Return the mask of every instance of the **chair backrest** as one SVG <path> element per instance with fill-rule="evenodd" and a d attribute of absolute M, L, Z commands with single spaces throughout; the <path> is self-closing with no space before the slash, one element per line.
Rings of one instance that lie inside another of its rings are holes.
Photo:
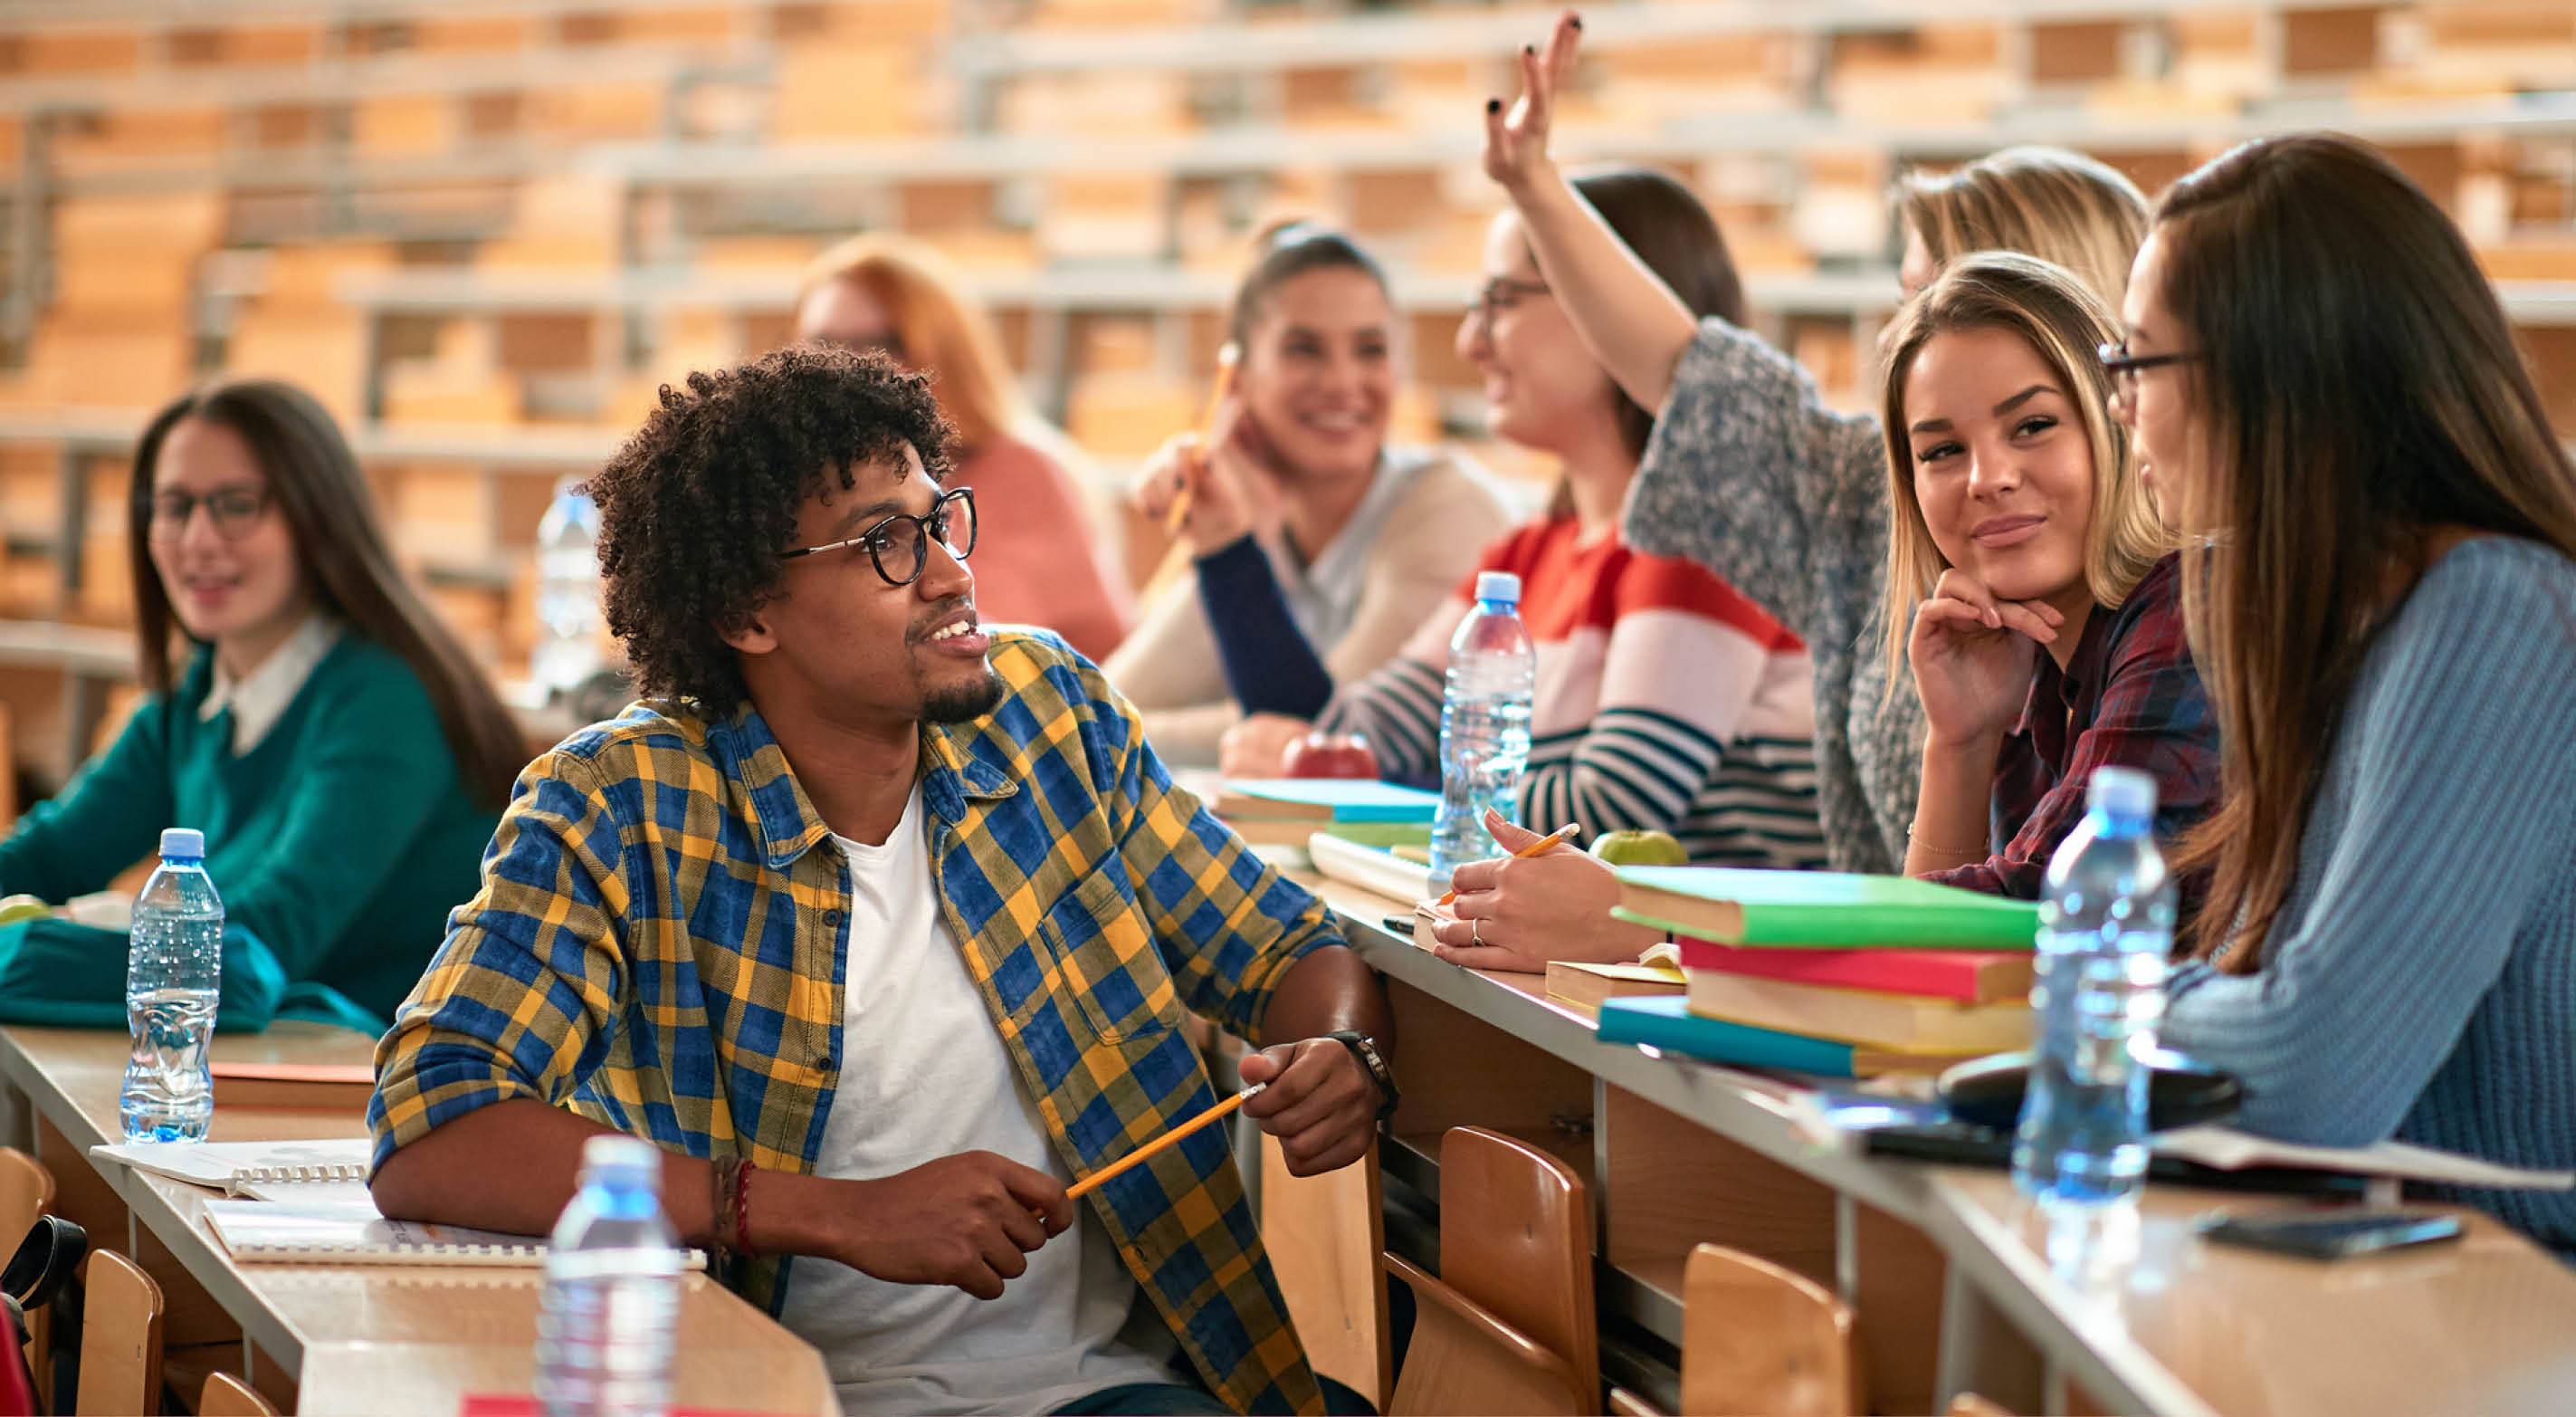
<path fill-rule="evenodd" d="M 1567 1363 L 1474 1301 L 1396 1255 L 1383 1256 L 1388 1273 L 1408 1286 L 1416 1297 L 1414 1326 L 1386 1417 L 1576 1417 L 1592 1411 L 1597 1386 L 1581 1386 Z"/>
<path fill-rule="evenodd" d="M 161 1388 L 163 1295 L 151 1277 L 127 1258 L 109 1251 L 94 1251 L 87 1262 L 76 1412 L 83 1415 L 158 1413 Z"/>
<path fill-rule="evenodd" d="M 0 1146 L 0 1262 L 4 1262 L 37 1220 L 50 1209 L 55 1193 L 55 1183 L 49 1171 L 37 1159 L 15 1148 Z"/>
<path fill-rule="evenodd" d="M 1611 1417 L 1667 1417 L 1661 1411 L 1641 1396 L 1628 1389 L 1614 1386 L 1608 1391 L 1607 1410 Z"/>
<path fill-rule="evenodd" d="M 1955 1395 L 1947 1409 L 1947 1417 L 2014 1417 L 2008 1410 L 1974 1392 L 1963 1392 Z"/>
<path fill-rule="evenodd" d="M 1441 1150 L 1441 1277 L 1448 1285 L 1565 1362 L 1582 1396 L 1582 1410 L 1593 1410 L 1599 1395 L 1598 1324 L 1594 1295 L 1594 1239 L 1592 1210 L 1585 1183 L 1564 1163 L 1525 1142 L 1479 1127 L 1458 1127 L 1445 1134 Z"/>
<path fill-rule="evenodd" d="M 279 1417 L 278 1409 L 242 1380 L 228 1373 L 218 1372 L 207 1375 L 196 1417 Z"/>
<path fill-rule="evenodd" d="M 0 1264 L 5 1264 L 40 1218 L 49 1212 L 56 1193 L 52 1173 L 33 1156 L 14 1148 L 0 1146 Z M 51 1346 L 50 1342 L 51 1316 L 48 1308 L 40 1308 L 25 1316 L 29 1336 L 23 1351 L 27 1370 L 34 1375 L 38 1398 L 47 1398 Z M 6 1333 L 5 1323 L 0 1323 L 0 1363 L 13 1361 L 14 1336 Z"/>
<path fill-rule="evenodd" d="M 1806 1277 L 1753 1256 L 1717 1245 L 1700 1244 L 1686 1266 L 1682 1356 L 1682 1411 L 1695 1417 L 1847 1417 L 1855 1410 L 1851 1307 Z"/>
<path fill-rule="evenodd" d="M 1292 1319 L 1316 1372 L 1350 1386 L 1382 1411 L 1389 1400 L 1393 1369 L 1386 1278 L 1378 1259 L 1384 1248 L 1384 1221 L 1379 1154 L 1374 1144 L 1358 1163 L 1316 1176 L 1292 1177 L 1276 1138 L 1262 1134 L 1260 1196 L 1263 1243 Z"/>

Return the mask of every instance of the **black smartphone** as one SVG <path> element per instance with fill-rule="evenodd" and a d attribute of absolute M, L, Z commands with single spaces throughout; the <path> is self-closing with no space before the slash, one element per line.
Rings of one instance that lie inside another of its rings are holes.
<path fill-rule="evenodd" d="M 2391 1249 L 2459 1240 L 2463 1230 L 2458 1216 L 2417 1211 L 2336 1209 L 2244 1214 L 2215 1213 L 2198 1221 L 2198 1232 L 2212 1242 L 2237 1245 L 2320 1260 L 2335 1260 Z"/>

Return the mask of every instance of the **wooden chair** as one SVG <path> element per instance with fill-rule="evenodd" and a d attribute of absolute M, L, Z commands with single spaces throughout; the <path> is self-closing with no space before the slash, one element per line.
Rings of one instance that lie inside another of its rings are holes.
<path fill-rule="evenodd" d="M 164 1302 L 159 1286 L 132 1261 L 111 1251 L 93 1251 L 84 1273 L 85 1296 L 76 1411 L 82 1417 L 159 1412 L 162 1383 L 162 1325 Z"/>
<path fill-rule="evenodd" d="M 1962 1392 L 1954 1396 L 1947 1409 L 1946 1417 L 2014 1417 L 2008 1410 L 1973 1392 Z"/>
<path fill-rule="evenodd" d="M 228 1373 L 217 1372 L 207 1376 L 197 1410 L 197 1417 L 279 1417 L 279 1410 L 241 1379 Z"/>
<path fill-rule="evenodd" d="M 1388 1273 L 1410 1286 L 1417 1299 L 1416 1325 L 1388 1409 L 1390 1417 L 1430 1417 L 1479 1413 L 1574 1417 L 1597 1410 L 1600 1387 L 1594 1292 L 1592 1216 L 1586 1185 L 1564 1164 L 1525 1143 L 1479 1127 L 1451 1129 L 1441 1147 L 1441 1276 L 1435 1278 L 1391 1253 L 1383 1260 Z"/>
<path fill-rule="evenodd" d="M 1682 1411 L 1686 1414 L 1726 1414 L 1730 1417 L 1849 1417 L 1854 1411 L 1853 1315 L 1849 1306 L 1805 1276 L 1738 1251 L 1704 1243 L 1693 1251 L 1686 1266 L 1682 1356 Z"/>
<path fill-rule="evenodd" d="M 40 1217 L 50 1212 L 55 1196 L 55 1182 L 49 1170 L 32 1156 L 14 1148 L 0 1146 L 0 1262 L 5 1262 Z M 26 1316 L 30 1336 L 25 1355 L 35 1376 L 38 1398 L 50 1405 L 50 1313 L 43 1307 Z"/>
<path fill-rule="evenodd" d="M 1374 1144 L 1360 1162 L 1319 1176 L 1291 1177 L 1276 1138 L 1260 1135 L 1260 1206 L 1263 1241 L 1291 1317 L 1317 1373 L 1348 1385 L 1383 1411 L 1392 1385 L 1391 1340 L 1386 1283 L 1378 1260 L 1384 1249 L 1384 1216 L 1379 1155 Z"/>
<path fill-rule="evenodd" d="M 1639 1395 L 1625 1388 L 1614 1387 L 1608 1392 L 1607 1409 L 1611 1417 L 1667 1417 L 1662 1412 Z"/>

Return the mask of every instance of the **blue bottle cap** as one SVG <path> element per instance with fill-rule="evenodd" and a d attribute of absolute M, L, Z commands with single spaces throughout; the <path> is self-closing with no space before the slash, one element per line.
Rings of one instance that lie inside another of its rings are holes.
<path fill-rule="evenodd" d="M 164 859 L 201 860 L 206 855 L 203 831 L 186 828 L 168 828 L 161 834 L 159 854 Z"/>

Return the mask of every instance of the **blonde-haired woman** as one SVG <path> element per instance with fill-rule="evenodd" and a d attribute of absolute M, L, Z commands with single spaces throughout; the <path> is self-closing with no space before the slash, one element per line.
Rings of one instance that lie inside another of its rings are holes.
<path fill-rule="evenodd" d="M 1809 375 L 1755 335 L 1721 319 L 1695 319 L 1615 241 L 1550 160 L 1546 146 L 1554 90 L 1573 62 L 1581 21 L 1568 12 L 1544 50 L 1522 55 L 1524 95 L 1507 113 L 1499 101 L 1488 106 L 1485 166 L 1522 215 L 1543 274 L 1586 342 L 1628 393 L 1659 416 L 1626 511 L 1627 535 L 1640 550 L 1700 560 L 1785 622 L 1813 651 L 1820 807 L 1827 843 L 1837 869 L 1888 872 L 1905 861 L 1924 726 L 1912 689 L 1869 649 L 1885 632 L 1877 617 L 1890 521 L 1879 422 L 1825 409 Z M 2098 162 L 2058 150 L 2023 148 L 1998 153 L 1946 176 L 1905 178 L 1894 195 L 1908 254 L 1903 275 L 1911 293 L 1947 263 L 1984 246 L 2018 250 L 2075 270 L 2115 309 L 2127 258 L 2143 231 L 2145 201 L 2133 184 Z"/>
<path fill-rule="evenodd" d="M 2068 271 L 2022 255 L 1988 251 L 1956 261 L 1914 300 L 1890 332 L 1882 407 L 1892 528 L 1888 543 L 1884 657 L 1891 679 L 1910 668 L 1926 720 L 1920 794 L 1904 870 L 1970 889 L 2035 899 L 2051 853 L 2082 816 L 2092 770 L 2113 764 L 2146 771 L 2158 782 L 2158 835 L 2170 841 L 2207 813 L 2218 779 L 2216 726 L 2186 643 L 2177 555 L 2110 409 L 2111 380 L 2094 353 L 2117 334 L 2109 309 Z M 2202 880 L 2185 878 L 2186 913 Z"/>
<path fill-rule="evenodd" d="M 932 375 L 940 405 L 959 430 L 953 483 L 976 489 L 978 540 L 974 564 L 978 610 L 987 621 L 1030 623 L 1054 630 L 1094 661 L 1108 658 L 1136 619 L 1135 600 L 1068 464 L 1079 461 L 1069 442 L 1035 415 L 1019 396 L 989 321 L 959 290 L 957 279 L 936 254 L 916 241 L 868 233 L 841 242 L 808 266 L 796 305 L 795 338 L 884 353 L 910 368 Z"/>
<path fill-rule="evenodd" d="M 2191 537 L 2192 640 L 2206 667 L 2225 737 L 2221 805 L 2181 855 L 2214 866 L 2214 882 L 2159 1030 L 2163 1041 L 2241 1076 L 2248 1100 L 2236 1124 L 2268 1136 L 2339 1147 L 2396 1139 L 2531 1169 L 2576 1170 L 2576 663 L 2576 477 L 2474 253 L 2437 206 L 2383 156 L 2350 139 L 2320 134 L 2250 143 L 2181 180 L 2166 194 L 2129 290 L 2126 341 L 2104 353 L 2161 498 Z M 2449 1191 L 2576 1260 L 2576 1194 L 2560 1191 Z"/>

